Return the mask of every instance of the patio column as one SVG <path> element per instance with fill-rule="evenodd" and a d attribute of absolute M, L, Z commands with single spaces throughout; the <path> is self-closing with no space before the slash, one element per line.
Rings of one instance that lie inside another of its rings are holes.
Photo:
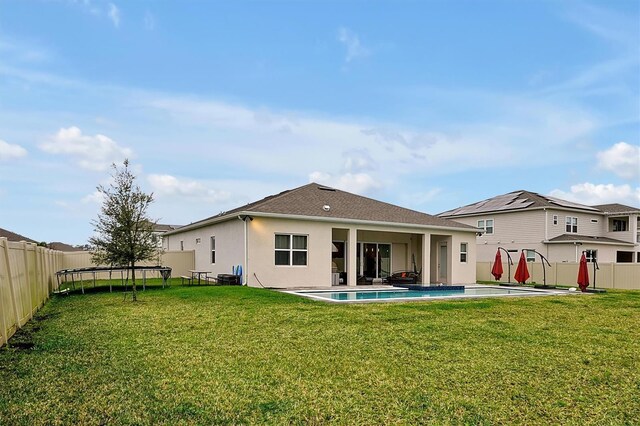
<path fill-rule="evenodd" d="M 347 243 L 348 247 L 347 252 L 347 286 L 357 286 L 357 262 L 356 258 L 357 246 L 357 228 L 349 228 L 348 233 L 348 239 Z"/>
<path fill-rule="evenodd" d="M 430 270 L 431 264 L 430 259 L 431 235 L 425 232 L 422 236 L 422 284 L 426 285 L 430 285 Z"/>

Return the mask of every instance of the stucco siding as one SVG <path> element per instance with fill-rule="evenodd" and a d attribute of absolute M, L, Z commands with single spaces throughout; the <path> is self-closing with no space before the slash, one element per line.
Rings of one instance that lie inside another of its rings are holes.
<path fill-rule="evenodd" d="M 213 276 L 232 273 L 232 266 L 244 264 L 244 225 L 242 221 L 236 219 L 164 237 L 163 245 L 171 250 L 180 250 L 180 242 L 183 242 L 184 250 L 195 250 L 195 270 L 210 271 Z M 211 262 L 211 236 L 215 236 L 216 254 L 215 264 Z M 199 244 L 196 239 L 200 239 Z"/>

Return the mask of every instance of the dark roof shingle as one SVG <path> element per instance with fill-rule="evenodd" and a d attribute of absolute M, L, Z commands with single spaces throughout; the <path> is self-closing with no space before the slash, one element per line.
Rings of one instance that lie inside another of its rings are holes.
<path fill-rule="evenodd" d="M 199 223 L 206 222 L 217 217 L 224 217 L 243 212 L 269 213 L 274 214 L 367 221 L 392 223 L 411 224 L 426 226 L 457 228 L 467 230 L 475 230 L 475 228 L 457 222 L 423 213 L 391 204 L 314 183 L 306 185 L 274 195 L 203 220 L 186 227 L 191 228 Z"/>
<path fill-rule="evenodd" d="M 617 203 L 610 204 L 606 204 L 598 205 L 591 206 L 607 214 L 627 213 L 634 212 L 640 213 L 640 209 L 636 207 L 629 206 Z"/>
<path fill-rule="evenodd" d="M 0 237 L 2 237 L 6 238 L 10 241 L 24 241 L 32 243 L 36 243 L 38 242 L 29 238 L 2 228 L 0 228 Z"/>

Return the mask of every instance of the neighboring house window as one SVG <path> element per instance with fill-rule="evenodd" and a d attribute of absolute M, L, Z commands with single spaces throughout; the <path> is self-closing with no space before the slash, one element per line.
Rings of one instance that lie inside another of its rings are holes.
<path fill-rule="evenodd" d="M 481 229 L 483 229 L 483 234 L 487 234 L 490 235 L 494 233 L 494 220 L 492 219 L 488 219 L 484 220 L 478 220 L 477 223 L 477 227 Z"/>
<path fill-rule="evenodd" d="M 627 231 L 627 221 L 623 219 L 613 219 L 612 222 L 612 231 L 615 232 L 622 232 Z"/>
<path fill-rule="evenodd" d="M 598 219 L 591 219 L 591 223 L 598 223 Z"/>
<path fill-rule="evenodd" d="M 275 265 L 288 266 L 307 266 L 307 241 L 308 237 L 305 235 L 281 234 L 275 234 Z"/>
<path fill-rule="evenodd" d="M 460 246 L 460 262 L 462 263 L 466 263 L 467 261 L 467 250 L 468 244 L 466 243 L 461 243 Z"/>
<path fill-rule="evenodd" d="M 215 236 L 211 236 L 210 238 L 211 254 L 211 263 L 214 264 L 216 263 L 216 245 Z"/>
<path fill-rule="evenodd" d="M 201 242 L 201 238 L 196 238 L 196 244 L 200 244 Z"/>
<path fill-rule="evenodd" d="M 184 241 L 180 241 L 180 250 L 183 251 L 184 249 Z"/>
<path fill-rule="evenodd" d="M 566 219 L 566 232 L 573 233 L 577 233 L 578 231 L 578 219 L 577 217 L 573 217 L 567 216 Z"/>
<path fill-rule="evenodd" d="M 531 250 L 526 250 L 526 261 L 529 262 L 535 262 L 535 251 Z"/>
<path fill-rule="evenodd" d="M 594 262 L 597 260 L 597 250 L 585 250 L 585 255 L 587 262 L 593 263 Z"/>
<path fill-rule="evenodd" d="M 558 215 L 553 215 L 553 225 L 557 225 L 558 223 Z"/>

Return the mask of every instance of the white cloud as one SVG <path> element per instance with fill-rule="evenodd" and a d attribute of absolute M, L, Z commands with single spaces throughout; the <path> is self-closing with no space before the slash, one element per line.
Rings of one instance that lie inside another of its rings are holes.
<path fill-rule="evenodd" d="M 615 144 L 609 149 L 597 153 L 598 168 L 612 172 L 624 179 L 638 179 L 640 176 L 640 146 L 629 144 L 625 142 L 620 142 Z"/>
<path fill-rule="evenodd" d="M 366 173 L 352 173 L 348 172 L 334 176 L 325 172 L 315 171 L 309 174 L 309 182 L 315 182 L 346 191 L 358 194 L 366 194 L 374 190 L 379 189 L 383 186 L 377 179 L 370 174 Z"/>
<path fill-rule="evenodd" d="M 593 205 L 613 203 L 619 203 L 635 206 L 640 205 L 640 187 L 634 188 L 627 184 L 620 185 L 608 184 L 595 184 L 586 182 L 570 186 L 570 191 L 565 191 L 558 189 L 552 190 L 549 195 L 559 198 L 588 205 Z"/>
<path fill-rule="evenodd" d="M 25 157 L 27 154 L 27 150 L 21 146 L 16 144 L 10 144 L 5 141 L 0 139 L 0 161 L 9 160 Z"/>
<path fill-rule="evenodd" d="M 107 14 L 109 18 L 112 22 L 117 29 L 119 27 L 121 18 L 120 17 L 120 11 L 118 7 L 113 3 L 109 3 L 108 6 L 108 10 Z"/>
<path fill-rule="evenodd" d="M 347 28 L 343 27 L 338 30 L 338 40 L 346 47 L 346 53 L 345 62 L 351 62 L 353 59 L 370 55 L 370 50 L 362 45 L 359 38 L 357 34 Z"/>
<path fill-rule="evenodd" d="M 81 130 L 77 127 L 73 126 L 68 128 L 62 128 L 46 142 L 39 146 L 44 151 L 53 154 L 62 154 L 71 156 L 77 160 L 79 166 L 85 169 L 96 171 L 102 171 L 107 169 L 113 163 L 120 163 L 126 158 L 130 158 L 133 153 L 131 149 L 120 146 L 115 141 L 104 135 L 98 134 L 91 136 L 82 134 Z"/>
<path fill-rule="evenodd" d="M 82 199 L 82 203 L 89 204 L 96 203 L 94 204 L 99 204 L 101 205 L 104 201 L 105 197 L 103 193 L 97 190 L 89 194 Z"/>
<path fill-rule="evenodd" d="M 230 192 L 212 189 L 203 183 L 195 180 L 185 179 L 180 179 L 174 176 L 166 174 L 150 174 L 147 179 L 154 192 L 160 196 L 194 198 L 204 201 L 215 202 L 227 201 L 231 196 Z"/>

